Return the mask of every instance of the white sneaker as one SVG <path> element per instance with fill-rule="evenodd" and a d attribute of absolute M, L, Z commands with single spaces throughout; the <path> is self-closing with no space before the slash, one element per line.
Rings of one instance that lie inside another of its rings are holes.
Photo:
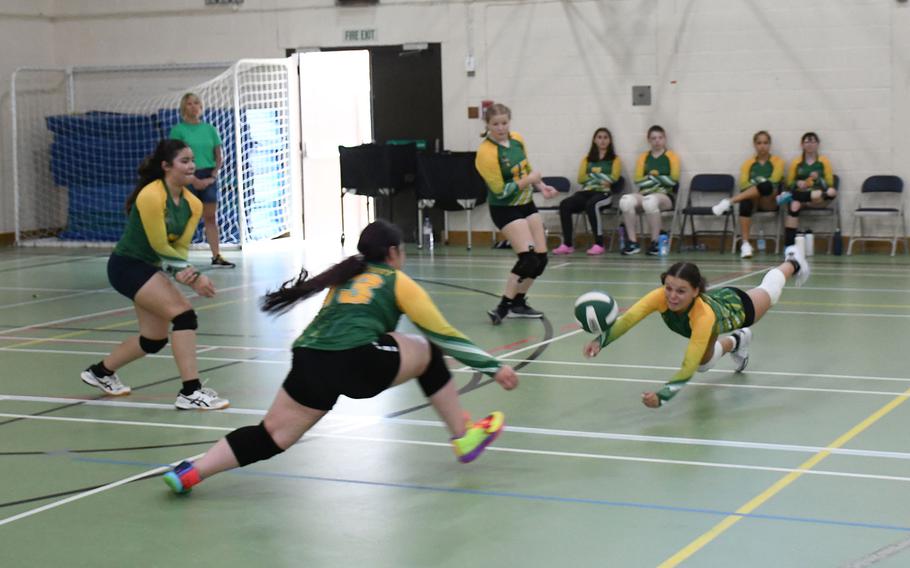
<path fill-rule="evenodd" d="M 728 212 L 731 206 L 730 198 L 724 198 L 719 202 L 711 208 L 714 215 L 717 216 L 721 216 Z"/>
<path fill-rule="evenodd" d="M 794 276 L 795 285 L 799 287 L 803 285 L 808 280 L 811 271 L 810 266 L 803 253 L 798 248 L 796 245 L 790 245 L 785 250 L 785 260 L 795 260 L 799 265 L 799 270 Z"/>
<path fill-rule="evenodd" d="M 201 388 L 189 395 L 179 394 L 175 403 L 176 409 L 187 410 L 216 410 L 225 408 L 229 406 L 229 400 L 220 398 L 215 390 L 208 388 Z"/>
<path fill-rule="evenodd" d="M 741 248 L 741 253 L 740 255 L 742 259 L 748 259 L 753 257 L 753 249 L 751 245 L 748 241 L 743 241 Z"/>
<path fill-rule="evenodd" d="M 738 347 L 729 354 L 734 363 L 736 372 L 742 372 L 748 364 L 749 360 L 749 354 L 748 350 L 752 335 L 751 329 L 747 327 L 732 332 L 738 339 Z"/>
<path fill-rule="evenodd" d="M 124 385 L 116 373 L 106 377 L 100 377 L 95 375 L 90 368 L 82 372 L 80 377 L 83 382 L 89 385 L 97 387 L 108 395 L 119 396 L 127 395 L 131 393 L 131 387 Z"/>

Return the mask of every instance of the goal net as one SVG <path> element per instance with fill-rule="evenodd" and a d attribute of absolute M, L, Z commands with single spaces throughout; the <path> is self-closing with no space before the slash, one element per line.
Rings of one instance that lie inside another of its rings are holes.
<path fill-rule="evenodd" d="M 14 72 L 12 89 L 13 161 L 16 242 L 20 244 L 63 245 L 109 244 L 120 238 L 126 219 L 123 203 L 135 186 L 139 164 L 180 120 L 178 107 L 181 97 L 189 91 L 198 95 L 204 106 L 202 120 L 215 126 L 222 141 L 223 164 L 219 174 L 220 192 L 217 213 L 221 244 L 239 245 L 273 238 L 296 231 L 294 219 L 299 219 L 299 172 L 292 151 L 297 145 L 293 99 L 296 78 L 290 60 L 241 60 L 233 64 L 203 64 L 144 67 L 44 69 L 23 68 Z M 201 223 L 193 242 L 204 242 Z"/>

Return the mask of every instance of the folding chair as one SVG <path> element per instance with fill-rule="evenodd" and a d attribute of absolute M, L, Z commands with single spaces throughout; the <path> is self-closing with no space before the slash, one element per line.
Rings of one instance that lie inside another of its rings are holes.
<path fill-rule="evenodd" d="M 679 231 L 679 240 L 677 251 L 681 251 L 686 231 L 686 221 L 690 223 L 693 246 L 698 247 L 698 233 L 722 234 L 720 251 L 725 253 L 728 230 L 734 241 L 736 232 L 734 215 L 731 207 L 723 216 L 724 226 L 722 231 L 704 229 L 697 231 L 695 227 L 695 217 L 704 216 L 715 218 L 712 207 L 722 197 L 732 198 L 735 187 L 735 180 L 733 176 L 728 174 L 698 174 L 692 178 L 685 196 L 685 204 L 680 210 L 682 219 Z"/>
<path fill-rule="evenodd" d="M 571 183 L 568 178 L 560 176 L 554 176 L 550 177 L 543 177 L 542 182 L 555 188 L 561 194 L 557 200 L 545 200 L 536 198 L 541 194 L 535 186 L 533 192 L 535 199 L 535 204 L 544 219 L 544 227 L 549 235 L 546 219 L 547 213 L 555 213 L 558 220 L 559 208 L 559 202 L 567 197 L 571 189 Z M 559 232 L 561 235 L 561 228 Z"/>
<path fill-rule="evenodd" d="M 780 249 L 780 245 L 783 238 L 783 214 L 784 208 L 778 206 L 775 210 L 766 211 L 758 210 L 754 210 L 752 214 L 752 227 L 751 231 L 754 241 L 759 238 L 756 234 L 756 226 L 760 226 L 759 230 L 763 232 L 765 224 L 769 224 L 773 230 L 770 235 L 766 234 L 765 241 L 774 240 L 774 253 L 779 255 Z M 734 235 L 731 252 L 735 254 L 737 244 L 742 241 L 742 237 L 740 229 L 738 210 L 737 211 Z"/>
<path fill-rule="evenodd" d="M 829 230 L 820 232 L 814 231 L 815 238 L 821 236 L 827 238 L 828 244 L 826 253 L 831 254 L 833 250 L 834 235 L 836 231 L 841 225 L 839 207 L 839 176 L 834 175 L 834 188 L 838 190 L 838 197 L 830 201 L 823 207 L 802 206 L 800 210 L 800 226 L 803 227 L 803 220 L 820 219 L 830 219 Z"/>
<path fill-rule="evenodd" d="M 891 256 L 895 256 L 899 235 L 899 228 L 903 235 L 904 252 L 909 254 L 907 230 L 904 216 L 903 191 L 903 182 L 900 177 L 892 175 L 877 175 L 867 178 L 863 183 L 857 207 L 854 211 L 853 228 L 848 242 L 847 255 L 851 255 L 854 242 L 882 241 L 891 243 Z M 885 218 L 890 217 L 895 220 L 893 238 L 863 236 L 863 218 Z"/>

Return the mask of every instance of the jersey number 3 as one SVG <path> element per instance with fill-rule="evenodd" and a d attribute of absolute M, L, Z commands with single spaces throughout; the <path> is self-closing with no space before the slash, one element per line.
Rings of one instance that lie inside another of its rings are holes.
<path fill-rule="evenodd" d="M 338 302 L 348 304 L 367 304 L 371 302 L 374 294 L 373 290 L 383 285 L 383 279 L 379 275 L 368 273 L 363 273 L 352 279 L 350 288 L 338 290 Z"/>

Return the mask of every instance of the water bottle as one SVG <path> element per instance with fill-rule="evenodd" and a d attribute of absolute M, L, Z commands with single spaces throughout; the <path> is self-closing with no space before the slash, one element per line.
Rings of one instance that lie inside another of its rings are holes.
<path fill-rule="evenodd" d="M 626 243 L 626 233 L 624 223 L 620 223 L 617 229 L 618 234 L 619 248 L 621 251 L 625 249 Z"/>
<path fill-rule="evenodd" d="M 834 255 L 838 256 L 842 255 L 843 251 L 843 243 L 841 230 L 838 226 L 835 230 L 833 236 L 832 251 Z"/>
<path fill-rule="evenodd" d="M 433 229 L 431 221 L 428 214 L 424 216 L 423 229 L 423 242 L 424 246 L 430 250 L 433 250 L 434 246 L 434 240 Z"/>
<path fill-rule="evenodd" d="M 806 248 L 806 239 L 804 233 L 798 233 L 795 238 L 794 244 L 799 251 L 800 251 L 803 256 L 805 256 Z"/>
<path fill-rule="evenodd" d="M 759 237 L 757 240 L 757 250 L 761 253 L 765 253 L 767 248 L 767 242 L 764 233 L 763 228 L 759 233 Z"/>
<path fill-rule="evenodd" d="M 669 253 L 669 237 L 667 233 L 661 230 L 658 241 L 658 250 L 659 256 L 667 256 Z"/>
<path fill-rule="evenodd" d="M 806 256 L 814 256 L 814 236 L 811 230 L 806 230 L 805 236 Z"/>

